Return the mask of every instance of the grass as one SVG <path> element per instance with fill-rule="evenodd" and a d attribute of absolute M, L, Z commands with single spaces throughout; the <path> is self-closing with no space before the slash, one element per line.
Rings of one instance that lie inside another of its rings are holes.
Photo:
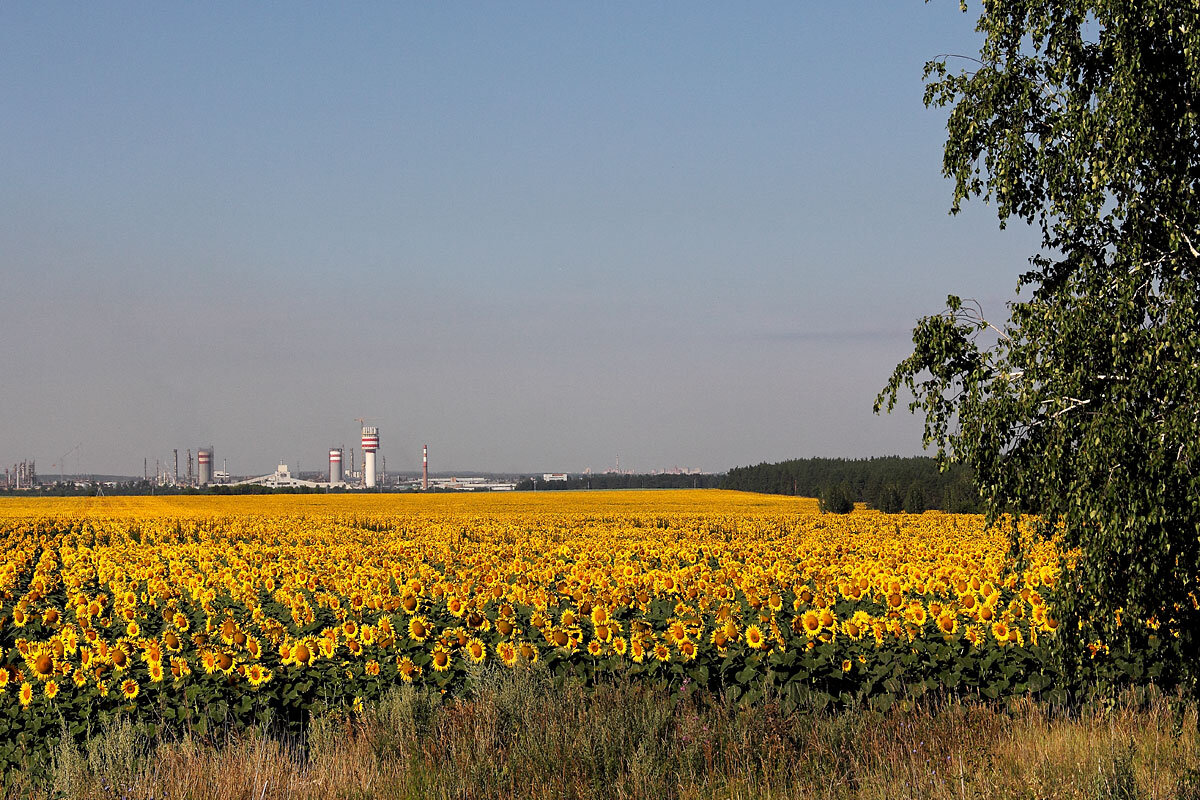
<path fill-rule="evenodd" d="M 36 798 L 493 798 L 1023 798 L 1200 798 L 1200 740 L 1196 705 L 1149 693 L 1113 706 L 1066 715 L 1026 701 L 1005 708 L 957 701 L 910 711 L 782 714 L 772 701 L 742 709 L 712 696 L 621 682 L 589 688 L 556 685 L 537 667 L 512 673 L 480 672 L 469 697 L 447 702 L 435 691 L 401 686 L 359 715 L 314 718 L 304 739 L 280 737 L 265 729 L 213 741 L 140 739 L 129 725 L 119 723 L 94 733 L 83 748 L 60 747 L 50 786 L 15 785 L 14 795 Z"/>

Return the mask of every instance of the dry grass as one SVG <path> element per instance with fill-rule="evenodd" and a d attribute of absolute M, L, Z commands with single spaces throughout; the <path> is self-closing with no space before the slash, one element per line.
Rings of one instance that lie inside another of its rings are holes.
<path fill-rule="evenodd" d="M 50 787 L 15 786 L 15 794 L 37 797 L 98 798 L 478 798 L 900 798 L 1200 798 L 1200 742 L 1196 706 L 1154 695 L 1068 717 L 1027 702 L 1006 709 L 953 702 L 935 710 L 782 714 L 771 702 L 743 710 L 714 699 L 624 683 L 587 689 L 553 686 L 546 674 L 534 670 L 514 677 L 482 672 L 471 698 L 447 703 L 429 690 L 397 689 L 360 717 L 314 719 L 304 743 L 256 731 L 214 742 L 138 740 L 129 725 L 115 725 L 91 737 L 85 749 L 61 748 Z"/>

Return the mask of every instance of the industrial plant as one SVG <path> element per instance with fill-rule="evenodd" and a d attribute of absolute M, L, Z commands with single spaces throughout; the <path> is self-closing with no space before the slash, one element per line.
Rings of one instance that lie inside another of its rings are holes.
<path fill-rule="evenodd" d="M 170 450 L 169 458 L 144 458 L 142 479 L 125 476 L 79 475 L 79 443 L 51 465 L 52 477 L 38 475 L 33 459 L 25 459 L 5 469 L 0 491 L 35 491 L 101 493 L 105 487 L 143 493 L 203 490 L 238 493 L 265 490 L 334 491 L 486 492 L 546 488 L 593 488 L 591 469 L 576 477 L 563 472 L 547 472 L 534 475 L 430 474 L 429 445 L 421 445 L 421 471 L 407 470 L 388 475 L 386 457 L 381 453 L 381 429 L 362 418 L 354 418 L 359 423 L 361 458 L 355 446 L 333 445 L 323 452 L 319 470 L 302 471 L 298 463 L 280 459 L 274 471 L 263 475 L 231 472 L 226 459 L 218 464 L 214 445 Z M 74 459 L 78 474 L 67 475 L 63 464 Z M 594 479 L 627 475 L 618 468 Z M 672 473 L 685 474 L 677 468 Z"/>

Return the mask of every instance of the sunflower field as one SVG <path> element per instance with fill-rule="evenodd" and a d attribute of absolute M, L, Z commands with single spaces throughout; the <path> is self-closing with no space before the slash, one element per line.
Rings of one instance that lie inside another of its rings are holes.
<path fill-rule="evenodd" d="M 934 690 L 993 698 L 1060 693 L 1046 650 L 1057 625 L 1044 597 L 1059 575 L 1058 556 L 1049 544 L 1034 549 L 1020 572 L 1009 568 L 1007 537 L 971 515 L 886 515 L 861 509 L 847 515 L 820 515 L 814 500 L 702 490 L 587 493 L 34 499 L 0 499 L 0 770 L 43 768 L 59 735 L 81 738 L 105 721 L 124 716 L 149 734 L 185 731 L 199 737 L 265 724 L 300 731 L 311 713 L 362 707 L 396 684 L 416 682 L 455 696 L 482 670 L 518 669 L 537 661 L 562 680 L 586 683 L 618 674 L 631 679 L 703 686 L 749 704 L 768 694 L 786 707 L 864 705 L 882 710 Z"/>

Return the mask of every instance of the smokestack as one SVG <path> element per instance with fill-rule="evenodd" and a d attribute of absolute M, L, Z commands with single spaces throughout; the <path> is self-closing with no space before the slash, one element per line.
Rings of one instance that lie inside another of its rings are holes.
<path fill-rule="evenodd" d="M 342 450 L 339 448 L 331 448 L 329 451 L 329 481 L 331 485 L 343 483 L 342 460 Z"/>
<path fill-rule="evenodd" d="M 376 455 L 379 445 L 379 432 L 376 426 L 363 426 L 361 443 L 364 453 L 363 485 L 368 488 L 376 487 L 376 468 L 375 463 Z"/>
<path fill-rule="evenodd" d="M 198 472 L 197 481 L 198 485 L 203 486 L 212 483 L 212 462 L 213 452 L 211 448 L 202 448 L 197 451 Z"/>
<path fill-rule="evenodd" d="M 427 445 L 423 445 L 423 471 L 422 486 L 423 490 L 428 490 L 428 450 Z"/>

